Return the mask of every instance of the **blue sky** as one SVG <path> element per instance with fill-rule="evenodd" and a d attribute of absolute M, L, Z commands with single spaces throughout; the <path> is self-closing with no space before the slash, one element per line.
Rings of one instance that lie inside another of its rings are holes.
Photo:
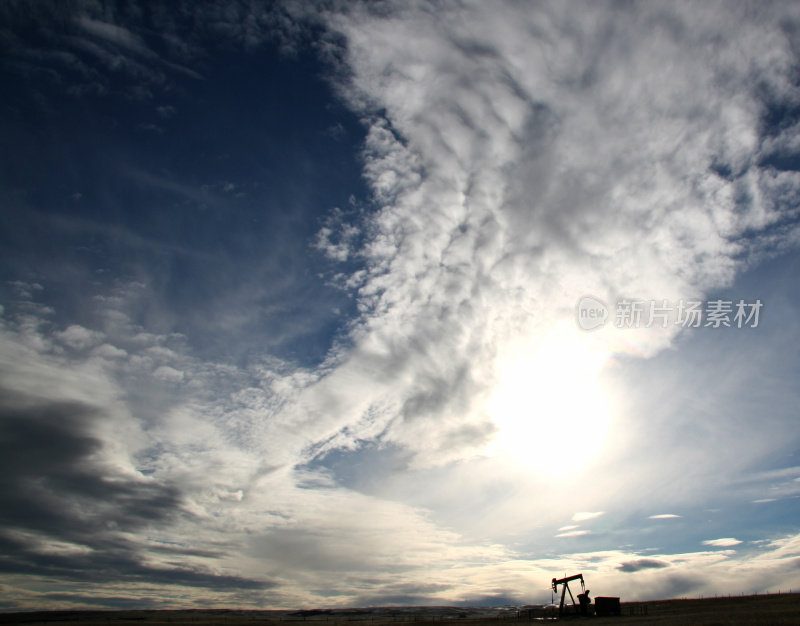
<path fill-rule="evenodd" d="M 800 86 L 797 81 L 800 11 L 794 3 L 682 3 L 670 4 L 475 2 L 290 2 L 108 3 L 77 0 L 69 3 L 5 3 L 0 10 L 2 136 L 0 235 L 0 565 L 1 609 L 231 606 L 266 608 L 407 604 L 519 604 L 547 601 L 552 576 L 583 572 L 591 592 L 630 600 L 800 589 L 800 437 L 797 433 L 800 239 Z M 605 324 L 582 329 L 579 303 L 587 296 L 606 310 Z M 631 328 L 616 322 L 622 301 L 641 303 L 646 316 Z M 696 302 L 704 316 L 696 329 L 680 324 L 679 305 Z M 729 326 L 707 325 L 710 302 L 730 303 Z M 761 304 L 758 320 L 736 323 L 737 302 Z M 667 312 L 648 325 L 650 302 Z"/>

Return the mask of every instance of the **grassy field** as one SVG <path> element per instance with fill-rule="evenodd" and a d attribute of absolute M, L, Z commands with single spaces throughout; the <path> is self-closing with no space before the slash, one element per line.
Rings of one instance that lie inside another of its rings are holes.
<path fill-rule="evenodd" d="M 517 611 L 496 609 L 443 607 L 410 607 L 406 608 L 387 608 L 307 611 L 187 610 L 179 611 L 55 611 L 0 614 L 0 624 L 14 624 L 62 626 L 95 624 L 102 625 L 144 624 L 151 626 L 190 624 L 205 626 L 212 624 L 282 626 L 298 626 L 306 622 L 308 626 L 339 625 L 364 626 L 368 624 L 378 626 L 413 622 L 417 626 L 442 626 L 442 622 L 470 626 L 513 626 L 554 620 L 548 619 L 517 619 Z M 574 623 L 588 621 L 609 626 L 620 624 L 631 626 L 648 624 L 725 625 L 731 624 L 762 625 L 800 625 L 800 594 L 773 594 L 767 595 L 656 601 L 641 603 L 622 603 L 622 616 L 582 618 L 568 617 L 558 621 Z"/>

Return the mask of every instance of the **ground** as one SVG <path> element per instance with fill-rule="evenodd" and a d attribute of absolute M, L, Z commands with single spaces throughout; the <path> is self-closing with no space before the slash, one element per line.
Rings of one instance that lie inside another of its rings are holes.
<path fill-rule="evenodd" d="M 291 622 L 317 622 L 308 626 L 342 625 L 358 622 L 375 626 L 412 622 L 417 626 L 442 626 L 442 622 L 467 626 L 514 626 L 551 619 L 518 619 L 516 611 L 505 609 L 438 607 L 412 607 L 339 610 L 289 611 L 253 611 L 222 609 L 212 610 L 156 611 L 55 611 L 0 614 L 0 624 L 25 624 L 29 626 L 51 625 L 68 626 L 75 624 L 128 624 L 135 622 L 152 626 L 184 624 L 207 625 L 212 624 L 286 626 Z M 700 626 L 723 625 L 792 625 L 800 623 L 800 594 L 772 594 L 766 595 L 697 599 L 667 600 L 622 604 L 622 615 L 618 617 L 568 618 L 559 621 L 579 623 L 589 620 L 605 626 L 617 625 L 634 626 L 645 624 L 690 624 Z"/>

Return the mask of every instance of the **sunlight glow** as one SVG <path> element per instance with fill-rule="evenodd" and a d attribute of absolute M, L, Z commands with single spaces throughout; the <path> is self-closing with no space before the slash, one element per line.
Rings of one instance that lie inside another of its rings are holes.
<path fill-rule="evenodd" d="M 499 431 L 489 453 L 505 457 L 508 461 L 547 476 L 572 475 L 585 469 L 600 457 L 605 447 L 612 421 L 613 409 L 610 394 L 602 387 L 599 377 L 611 354 L 570 328 L 562 328 L 548 335 L 546 339 L 523 353 L 510 356 L 501 363 L 498 373 L 499 384 L 489 399 L 487 409 Z"/>

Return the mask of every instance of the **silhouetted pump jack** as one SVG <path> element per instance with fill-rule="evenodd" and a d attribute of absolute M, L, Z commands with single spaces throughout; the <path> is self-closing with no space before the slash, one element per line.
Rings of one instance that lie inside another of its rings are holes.
<path fill-rule="evenodd" d="M 585 584 L 582 574 L 575 575 L 559 579 L 552 578 L 552 589 L 558 595 L 558 585 L 562 585 L 561 597 L 559 608 L 559 616 L 564 615 L 565 594 L 569 592 L 573 607 L 576 605 L 575 598 L 569 588 L 569 582 L 580 580 L 582 591 L 578 596 L 579 605 L 578 609 L 581 615 L 590 615 L 590 605 L 591 601 L 589 597 L 589 591 L 585 589 Z"/>

